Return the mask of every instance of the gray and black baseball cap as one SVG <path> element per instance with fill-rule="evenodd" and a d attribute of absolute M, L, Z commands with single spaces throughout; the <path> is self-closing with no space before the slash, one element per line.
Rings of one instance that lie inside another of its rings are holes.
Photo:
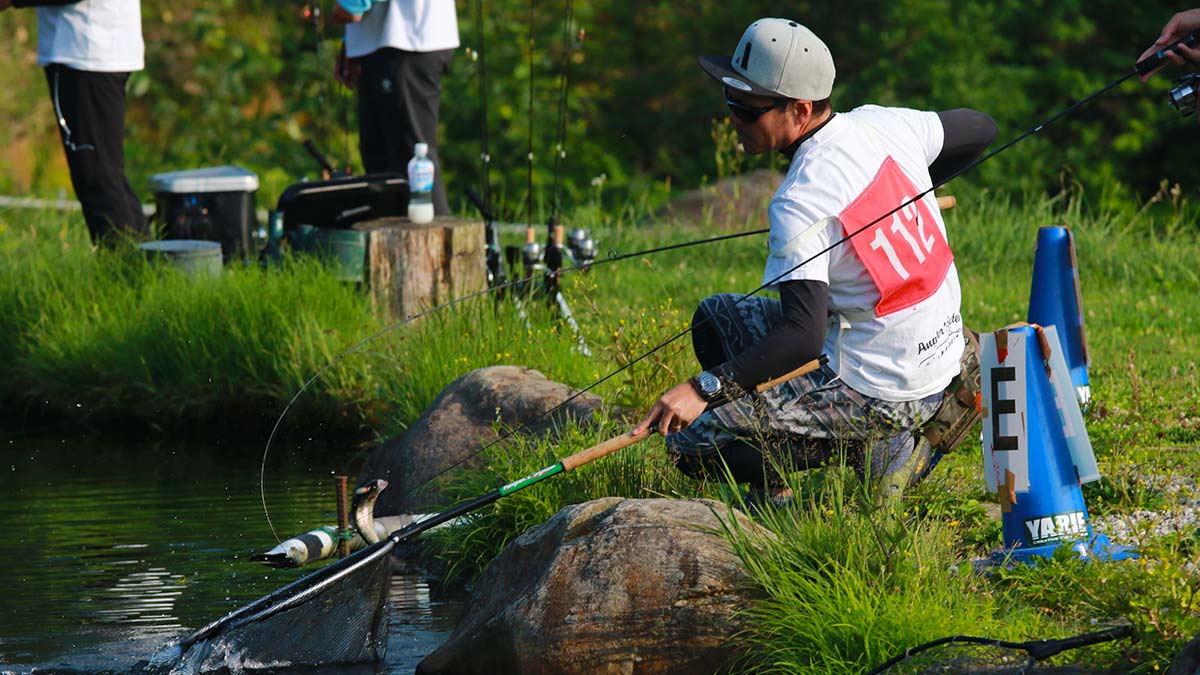
<path fill-rule="evenodd" d="M 797 22 L 779 18 L 763 18 L 752 23 L 744 32 L 732 56 L 701 56 L 698 63 L 712 77 L 732 90 L 772 97 L 816 101 L 830 97 L 836 72 L 831 54 L 825 43 L 810 30 Z"/>

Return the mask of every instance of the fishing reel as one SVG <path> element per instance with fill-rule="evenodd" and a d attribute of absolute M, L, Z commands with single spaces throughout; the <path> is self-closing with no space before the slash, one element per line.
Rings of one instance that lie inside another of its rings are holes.
<path fill-rule="evenodd" d="M 1175 86 L 1170 90 L 1168 100 L 1184 117 L 1188 117 L 1196 113 L 1196 102 L 1197 89 L 1200 85 L 1200 73 L 1193 73 L 1181 77 L 1176 80 Z"/>
<path fill-rule="evenodd" d="M 546 267 L 543 263 L 543 253 L 541 244 L 536 239 L 536 231 L 532 228 L 527 228 L 526 233 L 526 240 L 524 244 L 521 248 L 521 256 L 524 269 L 524 277 L 530 278 L 544 271 Z"/>
<path fill-rule="evenodd" d="M 596 254 L 596 244 L 591 235 L 589 230 L 582 228 L 573 228 L 568 235 L 567 244 L 571 257 L 578 266 L 585 266 L 594 261 Z"/>

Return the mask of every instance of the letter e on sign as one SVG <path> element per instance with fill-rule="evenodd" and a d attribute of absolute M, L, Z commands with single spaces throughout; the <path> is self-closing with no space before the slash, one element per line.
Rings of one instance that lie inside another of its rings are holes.
<path fill-rule="evenodd" d="M 1027 438 L 1028 406 L 1026 388 L 1026 340 L 1023 332 L 1002 330 L 981 335 L 981 367 L 984 416 L 983 421 L 983 452 L 984 470 L 989 490 L 995 491 L 1006 483 L 1006 472 L 1013 472 L 1013 488 L 1018 492 L 1027 492 L 1029 488 Z"/>

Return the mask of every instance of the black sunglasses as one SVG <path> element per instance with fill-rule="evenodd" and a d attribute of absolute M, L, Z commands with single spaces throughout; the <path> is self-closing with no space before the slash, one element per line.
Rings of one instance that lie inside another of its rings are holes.
<path fill-rule="evenodd" d="M 763 106 L 751 106 L 736 100 L 730 98 L 728 88 L 723 88 L 724 98 L 726 104 L 732 113 L 741 120 L 746 123 L 753 123 L 768 111 L 786 106 L 791 100 L 786 98 L 776 99 L 771 105 Z"/>

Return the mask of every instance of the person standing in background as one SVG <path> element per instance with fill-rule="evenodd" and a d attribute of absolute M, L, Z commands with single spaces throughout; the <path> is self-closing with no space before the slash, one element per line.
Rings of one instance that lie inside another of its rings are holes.
<path fill-rule="evenodd" d="M 38 64 L 44 67 L 72 181 L 93 243 L 101 243 L 116 233 L 145 234 L 146 218 L 125 173 L 123 142 L 125 128 L 126 86 L 130 73 L 144 68 L 144 45 L 141 27 L 140 0 L 0 0 L 0 9 L 36 7 L 38 19 Z"/>
<path fill-rule="evenodd" d="M 436 166 L 433 196 L 434 211 L 438 215 L 449 215 L 449 210 L 438 153 L 437 130 L 442 77 L 447 71 L 459 38 L 454 0 L 338 0 L 332 13 L 334 21 L 345 24 L 344 45 L 338 56 L 335 73 L 339 82 L 358 91 L 359 147 L 365 172 L 404 172 L 418 142 L 427 143 L 429 156 Z"/>

